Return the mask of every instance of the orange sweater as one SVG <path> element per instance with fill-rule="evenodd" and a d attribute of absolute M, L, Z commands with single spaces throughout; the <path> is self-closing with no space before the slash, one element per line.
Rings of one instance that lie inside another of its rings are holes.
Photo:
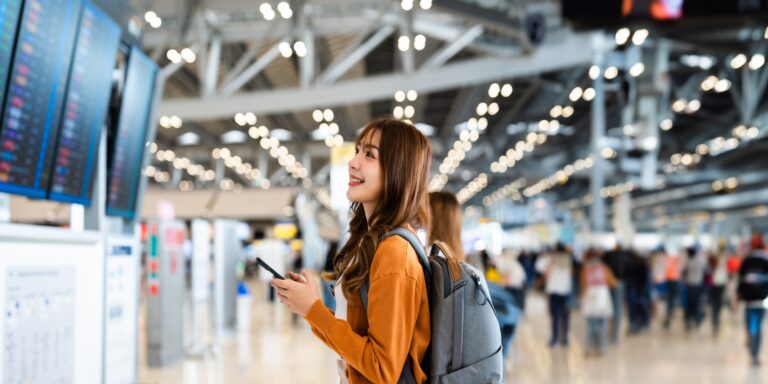
<path fill-rule="evenodd" d="M 428 378 L 420 365 L 430 341 L 430 317 L 425 277 L 417 255 L 406 240 L 397 236 L 392 236 L 382 241 L 376 251 L 369 276 L 368 312 L 367 317 L 359 296 L 348 298 L 347 321 L 339 319 L 318 300 L 313 305 L 306 318 L 316 336 L 337 353 L 347 362 L 349 383 L 396 383 L 408 357 L 414 369 L 414 375 L 418 383 L 425 383 Z"/>

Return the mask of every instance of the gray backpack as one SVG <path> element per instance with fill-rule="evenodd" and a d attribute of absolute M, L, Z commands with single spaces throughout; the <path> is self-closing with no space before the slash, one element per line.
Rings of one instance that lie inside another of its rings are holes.
<path fill-rule="evenodd" d="M 406 239 L 414 249 L 424 270 L 428 289 L 431 320 L 431 343 L 422 363 L 426 371 L 429 384 L 478 383 L 502 383 L 504 366 L 501 345 L 501 333 L 486 281 L 481 273 L 469 264 L 460 262 L 445 251 L 446 247 L 439 242 L 433 245 L 428 258 L 417 236 L 405 228 L 397 228 L 383 236 L 381 240 L 396 235 Z M 409 358 L 397 383 L 416 383 Z M 366 283 L 360 293 L 364 309 L 368 309 L 368 284 Z"/>

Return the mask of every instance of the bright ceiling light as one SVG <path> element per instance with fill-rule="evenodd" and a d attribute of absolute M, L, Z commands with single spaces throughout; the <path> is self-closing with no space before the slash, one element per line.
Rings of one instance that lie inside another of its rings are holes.
<path fill-rule="evenodd" d="M 550 111 L 550 116 L 553 118 L 557 118 L 561 116 L 562 115 L 563 107 L 559 105 L 555 105 Z"/>
<path fill-rule="evenodd" d="M 149 23 L 152 28 L 157 29 L 161 27 L 162 25 L 162 19 L 158 17 L 157 18 L 150 20 Z"/>
<path fill-rule="evenodd" d="M 641 75 L 644 72 L 645 68 L 643 63 L 639 62 L 637 63 L 636 63 L 630 68 L 629 73 L 632 77 L 637 77 Z"/>
<path fill-rule="evenodd" d="M 486 103 L 482 102 L 477 105 L 476 110 L 477 114 L 481 116 L 485 115 L 488 111 L 488 106 Z"/>
<path fill-rule="evenodd" d="M 618 68 L 614 66 L 609 66 L 605 71 L 604 75 L 606 79 L 611 80 L 617 77 L 618 75 Z"/>
<path fill-rule="evenodd" d="M 419 34 L 414 37 L 414 49 L 418 51 L 420 51 L 424 49 L 426 44 L 426 38 L 423 34 Z"/>
<path fill-rule="evenodd" d="M 248 125 L 254 125 L 257 123 L 257 119 L 256 115 L 252 112 L 249 112 L 245 114 L 245 120 Z"/>
<path fill-rule="evenodd" d="M 749 62 L 749 68 L 753 70 L 756 70 L 762 67 L 765 63 L 765 56 L 761 54 L 757 54 L 753 55 Z"/>
<path fill-rule="evenodd" d="M 590 88 L 585 89 L 582 96 L 584 100 L 588 102 L 592 100 L 593 100 L 596 95 L 596 93 L 595 89 L 590 87 Z"/>
<path fill-rule="evenodd" d="M 629 29 L 627 28 L 620 28 L 615 34 L 615 40 L 617 45 L 622 45 L 626 44 L 629 38 L 631 33 Z"/>
<path fill-rule="evenodd" d="M 590 67 L 589 71 L 589 75 L 590 79 L 594 80 L 598 78 L 600 75 L 600 68 L 596 65 L 594 65 Z"/>
<path fill-rule="evenodd" d="M 169 49 L 167 52 L 166 57 L 167 57 L 169 61 L 176 64 L 181 62 L 182 58 L 180 53 L 174 49 Z"/>
<path fill-rule="evenodd" d="M 682 98 L 677 100 L 672 104 L 672 110 L 677 113 L 679 113 L 683 112 L 686 108 L 688 104 L 687 100 L 686 100 Z"/>
<path fill-rule="evenodd" d="M 312 116 L 313 120 L 317 123 L 319 123 L 323 121 L 324 115 L 323 117 L 323 112 L 320 110 L 317 109 L 313 111 Z"/>
<path fill-rule="evenodd" d="M 725 79 L 720 79 L 720 80 L 716 82 L 714 86 L 714 90 L 719 93 L 725 92 L 729 90 L 731 87 L 731 83 L 729 80 Z"/>
<path fill-rule="evenodd" d="M 691 113 L 695 113 L 696 112 L 700 109 L 701 105 L 701 103 L 699 100 L 695 99 L 689 102 L 686 109 Z"/>
<path fill-rule="evenodd" d="M 649 33 L 647 29 L 640 29 L 636 31 L 632 37 L 632 41 L 634 45 L 642 45 L 646 40 L 649 35 Z"/>
<path fill-rule="evenodd" d="M 301 41 L 296 41 L 293 46 L 293 48 L 296 53 L 298 57 L 305 57 L 308 52 L 307 48 L 305 43 Z"/>
<path fill-rule="evenodd" d="M 489 86 L 488 93 L 489 97 L 494 98 L 498 97 L 499 96 L 501 87 L 498 83 L 493 83 Z"/>
<path fill-rule="evenodd" d="M 505 97 L 509 97 L 513 92 L 513 88 L 511 84 L 508 83 L 503 85 L 500 91 L 501 96 Z"/>
<path fill-rule="evenodd" d="M 583 89 L 580 87 L 576 87 L 570 92 L 569 97 L 569 99 L 573 102 L 575 102 L 581 98 L 583 94 Z"/>
<path fill-rule="evenodd" d="M 234 117 L 234 121 L 240 126 L 245 126 L 247 123 L 246 119 L 245 114 L 241 113 L 237 113 Z"/>
<path fill-rule="evenodd" d="M 393 111 L 393 116 L 397 119 L 402 119 L 404 116 L 404 111 L 403 107 L 398 105 L 398 106 L 395 107 Z"/>
<path fill-rule="evenodd" d="M 176 129 L 178 129 L 182 127 L 183 122 L 181 118 L 177 116 L 171 116 L 169 120 L 170 126 Z"/>
<path fill-rule="evenodd" d="M 330 109 L 325 109 L 323 112 L 323 116 L 326 121 L 331 122 L 334 118 L 334 112 Z"/>
<path fill-rule="evenodd" d="M 160 126 L 167 129 L 171 127 L 170 118 L 167 116 L 162 116 L 159 121 Z"/>
<path fill-rule="evenodd" d="M 499 107 L 498 103 L 494 102 L 493 102 L 489 104 L 488 109 L 488 114 L 492 116 L 497 114 L 499 111 Z"/>
<path fill-rule="evenodd" d="M 181 56 L 183 60 L 190 64 L 195 62 L 196 58 L 196 54 L 189 48 L 183 48 L 181 52 Z"/>
<path fill-rule="evenodd" d="M 289 58 L 292 54 L 293 52 L 289 43 L 287 42 L 281 42 L 278 47 L 279 50 L 281 54 L 284 58 Z"/>
<path fill-rule="evenodd" d="M 145 21 L 148 22 L 149 22 L 154 19 L 157 18 L 157 14 L 153 11 L 147 11 L 144 16 Z"/>
<path fill-rule="evenodd" d="M 747 58 L 746 55 L 740 53 L 740 54 L 736 55 L 730 62 L 730 65 L 733 69 L 737 69 L 742 67 L 747 62 Z"/>
<path fill-rule="evenodd" d="M 409 105 L 404 108 L 404 117 L 410 119 L 411 117 L 412 119 L 415 114 L 415 109 L 413 106 Z"/>
<path fill-rule="evenodd" d="M 398 49 L 402 52 L 404 52 L 408 50 L 410 46 L 410 39 L 406 36 L 400 36 L 398 40 Z"/>

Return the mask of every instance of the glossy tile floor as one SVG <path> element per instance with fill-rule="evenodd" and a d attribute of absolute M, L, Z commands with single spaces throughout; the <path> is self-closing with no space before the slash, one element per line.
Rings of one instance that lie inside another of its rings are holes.
<path fill-rule="evenodd" d="M 510 383 L 573 383 L 578 384 L 621 383 L 625 384 L 644 383 L 704 384 L 729 383 L 768 383 L 768 345 L 764 346 L 762 367 L 749 367 L 740 316 L 723 313 L 723 329 L 719 337 L 713 337 L 709 331 L 709 324 L 705 321 L 700 331 L 687 334 L 682 329 L 682 317 L 669 331 L 662 330 L 657 320 L 650 332 L 636 336 L 625 336 L 619 345 L 609 347 L 606 356 L 599 358 L 585 358 L 583 346 L 584 332 L 582 319 L 574 312 L 570 346 L 551 349 L 545 344 L 549 337 L 548 322 L 543 297 L 530 296 L 528 312 L 519 329 L 506 380 Z M 255 287 L 255 292 L 250 329 L 212 345 L 205 358 L 191 358 L 163 368 L 148 368 L 142 350 L 139 373 L 140 383 L 185 383 L 189 384 L 220 383 L 338 383 L 335 368 L 335 355 L 317 341 L 303 322 L 292 323 L 292 315 L 278 305 L 265 303 L 260 287 Z M 143 335 L 140 341 L 143 348 Z"/>

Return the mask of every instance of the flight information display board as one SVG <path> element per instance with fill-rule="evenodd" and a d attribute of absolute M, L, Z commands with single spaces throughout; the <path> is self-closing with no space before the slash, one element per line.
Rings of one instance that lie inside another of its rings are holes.
<path fill-rule="evenodd" d="M 4 21 L 0 27 L 0 106 L 4 103 L 5 92 L 12 55 L 21 8 L 21 0 L 0 0 L 0 20 Z"/>
<path fill-rule="evenodd" d="M 43 199 L 47 193 L 54 150 L 71 60 L 77 26 L 82 4 L 80 0 L 27 0 L 24 4 L 7 92 L 3 107 L 3 119 L 0 128 L 0 191 Z"/>
<path fill-rule="evenodd" d="M 80 204 L 89 205 L 91 189 L 96 166 L 95 160 L 106 115 L 111 91 L 111 80 L 120 41 L 121 29 L 112 19 L 92 4 L 86 2 L 83 8 L 68 85 L 64 111 L 59 130 L 59 136 L 50 189 L 49 199 Z"/>
<path fill-rule="evenodd" d="M 156 64 L 136 47 L 132 47 L 129 55 L 125 85 L 123 92 L 115 137 L 113 158 L 108 171 L 108 192 L 106 213 L 111 216 L 119 216 L 129 219 L 134 219 L 136 208 L 136 202 L 143 162 L 146 136 L 151 111 L 154 100 L 154 89 L 157 70 Z"/>

